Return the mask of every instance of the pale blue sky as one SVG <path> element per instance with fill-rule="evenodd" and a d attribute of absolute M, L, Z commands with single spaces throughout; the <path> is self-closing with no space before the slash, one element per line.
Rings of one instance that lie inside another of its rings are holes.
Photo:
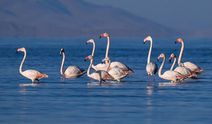
<path fill-rule="evenodd" d="M 164 25 L 178 29 L 187 30 L 193 30 L 212 31 L 212 0 L 85 0 L 93 3 L 110 6 L 119 7 L 139 16 L 147 18 L 157 22 Z"/>

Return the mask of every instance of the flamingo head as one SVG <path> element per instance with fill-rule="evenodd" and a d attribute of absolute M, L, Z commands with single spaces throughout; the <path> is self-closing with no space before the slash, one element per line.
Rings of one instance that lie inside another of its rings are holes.
<path fill-rule="evenodd" d="M 110 35 L 109 34 L 105 32 L 105 33 L 100 34 L 100 38 L 106 37 L 110 37 Z"/>
<path fill-rule="evenodd" d="M 18 52 L 26 52 L 26 50 L 23 46 L 22 48 L 18 48 L 17 51 Z"/>
<path fill-rule="evenodd" d="M 175 42 L 176 43 L 180 43 L 184 42 L 183 38 L 177 38 Z"/>
<path fill-rule="evenodd" d="M 86 57 L 85 56 L 84 61 L 91 60 L 94 58 L 92 57 L 94 56 L 90 55 Z"/>
<path fill-rule="evenodd" d="M 86 44 L 90 43 L 94 43 L 95 42 L 94 39 L 88 39 L 90 40 L 86 41 Z"/>
<path fill-rule="evenodd" d="M 65 52 L 64 48 L 61 48 L 60 53 L 61 56 L 63 52 L 64 54 Z"/>
<path fill-rule="evenodd" d="M 144 40 L 144 44 L 149 41 L 152 41 L 152 37 L 151 36 L 147 36 Z"/>
<path fill-rule="evenodd" d="M 176 58 L 176 55 L 173 53 L 172 53 L 169 58 L 170 63 L 172 59 Z"/>
<path fill-rule="evenodd" d="M 166 56 L 164 55 L 166 54 L 162 53 L 158 56 L 157 60 L 159 61 L 160 58 L 164 58 Z"/>

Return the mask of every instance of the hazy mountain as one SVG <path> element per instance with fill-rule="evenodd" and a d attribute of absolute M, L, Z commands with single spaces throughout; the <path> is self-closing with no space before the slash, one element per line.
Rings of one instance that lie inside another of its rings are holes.
<path fill-rule="evenodd" d="M 0 36 L 36 36 L 43 37 L 53 36 L 57 37 L 80 36 L 95 36 L 103 32 L 108 32 L 116 36 L 143 36 L 149 34 L 160 36 L 165 36 L 176 35 L 175 31 L 171 29 L 144 18 L 138 17 L 120 9 L 104 6 L 95 5 L 81 0 L 0 0 Z"/>

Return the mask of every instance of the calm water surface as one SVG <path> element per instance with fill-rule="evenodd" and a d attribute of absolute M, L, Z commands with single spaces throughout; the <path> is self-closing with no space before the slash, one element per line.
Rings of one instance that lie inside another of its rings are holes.
<path fill-rule="evenodd" d="M 124 79 L 122 83 L 116 84 L 99 85 L 90 79 L 85 75 L 80 78 L 67 80 L 61 79 L 59 71 L 61 61 L 60 48 L 65 48 L 67 57 L 65 65 L 77 65 L 85 69 L 88 67 L 89 62 L 84 62 L 84 57 L 90 54 L 92 45 L 85 45 L 86 38 L 81 38 L 77 39 L 4 39 L 0 39 L 0 118 L 0 123 L 19 124 L 36 124 L 38 123 L 53 124 L 75 123 L 80 124 L 106 124 L 113 123 L 130 124 L 128 123 L 162 124 L 166 123 L 173 124 L 210 124 L 212 121 L 212 67 L 212 40 L 198 40 L 186 41 L 184 60 L 188 60 L 196 63 L 205 70 L 196 80 L 188 80 L 183 83 L 176 86 L 159 86 L 159 83 L 164 83 L 165 81 L 158 78 L 157 75 L 155 79 L 148 79 L 145 70 L 147 52 L 149 45 L 143 44 L 142 39 L 112 39 L 111 43 L 110 58 L 125 63 L 136 72 L 129 77 Z M 16 53 L 16 49 L 23 46 L 27 48 L 27 58 L 23 69 L 36 69 L 49 75 L 49 78 L 41 80 L 39 85 L 36 86 L 20 87 L 19 84 L 24 84 L 31 83 L 30 80 L 24 78 L 19 74 L 18 69 L 23 56 L 23 53 Z M 156 60 L 157 57 L 162 51 L 168 56 L 173 52 L 179 54 L 180 44 L 176 44 L 172 41 L 155 40 L 152 56 L 152 60 Z M 99 63 L 105 54 L 106 40 L 98 40 L 95 59 L 95 63 Z M 166 62 L 165 69 L 170 68 L 170 63 Z"/>

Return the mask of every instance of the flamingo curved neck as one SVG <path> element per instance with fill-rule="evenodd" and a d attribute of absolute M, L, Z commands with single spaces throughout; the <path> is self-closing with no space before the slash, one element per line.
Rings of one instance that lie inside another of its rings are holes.
<path fill-rule="evenodd" d="M 60 70 L 60 74 L 63 75 L 64 73 L 63 69 L 65 58 L 65 53 L 63 51 L 62 56 L 62 60 Z"/>
<path fill-rule="evenodd" d="M 93 59 L 91 59 L 90 62 L 90 64 L 87 70 L 87 76 L 90 77 L 91 77 L 90 72 L 91 67 L 93 64 Z"/>
<path fill-rule="evenodd" d="M 107 45 L 105 57 L 106 62 L 105 60 L 106 64 L 110 63 L 108 62 L 109 60 L 108 61 L 109 57 L 108 58 L 109 54 L 110 42 L 110 37 L 107 37 Z"/>
<path fill-rule="evenodd" d="M 91 54 L 94 58 L 96 46 L 95 42 L 92 42 L 93 46 L 92 53 Z M 91 67 L 95 70 L 97 70 L 96 66 L 93 64 L 93 58 L 92 61 Z"/>
<path fill-rule="evenodd" d="M 95 42 L 91 43 L 93 44 L 92 54 L 90 55 L 94 56 L 95 52 L 95 48 L 96 48 Z"/>
<path fill-rule="evenodd" d="M 150 40 L 150 46 L 148 56 L 147 60 L 147 64 L 150 63 L 150 59 L 152 50 L 153 44 L 152 42 L 154 41 Z"/>
<path fill-rule="evenodd" d="M 165 61 L 166 58 L 164 57 L 161 65 L 158 72 L 159 77 L 163 78 L 162 71 Z"/>
<path fill-rule="evenodd" d="M 181 48 L 180 53 L 178 59 L 178 64 L 180 67 L 181 63 L 184 50 L 184 42 L 181 42 Z"/>
<path fill-rule="evenodd" d="M 170 71 L 172 71 L 176 63 L 176 59 L 175 57 L 172 65 L 170 69 Z"/>
<path fill-rule="evenodd" d="M 24 51 L 24 56 L 21 63 L 19 69 L 19 71 L 22 75 L 23 71 L 22 68 L 26 58 L 26 51 Z"/>

